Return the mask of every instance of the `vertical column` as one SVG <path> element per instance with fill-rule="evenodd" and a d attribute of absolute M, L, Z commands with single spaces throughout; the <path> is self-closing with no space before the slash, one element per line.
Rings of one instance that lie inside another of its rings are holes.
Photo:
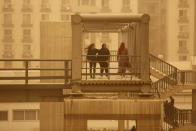
<path fill-rule="evenodd" d="M 141 20 L 140 27 L 140 40 L 141 44 L 140 42 L 141 56 L 141 76 L 142 80 L 147 81 L 151 80 L 150 79 L 150 70 L 149 55 L 149 21 L 150 17 L 147 15 L 143 15 L 142 22 Z"/>
<path fill-rule="evenodd" d="M 192 123 L 196 125 L 196 90 L 192 90 L 192 112 L 193 110 L 192 115 Z M 196 1 L 194 1 L 194 36 L 196 36 Z M 194 37 L 194 49 L 193 47 L 194 51 L 193 49 L 193 54 L 196 58 L 196 37 Z M 192 65 L 193 71 L 195 71 L 196 73 L 196 65 Z M 196 79 L 196 76 L 194 75 L 193 74 L 193 79 Z"/>
<path fill-rule="evenodd" d="M 64 102 L 43 102 L 41 103 L 40 104 L 40 131 L 64 131 Z"/>
<path fill-rule="evenodd" d="M 126 121 L 122 120 L 118 120 L 118 131 L 125 131 L 125 123 L 124 122 Z"/>
<path fill-rule="evenodd" d="M 192 93 L 192 122 L 195 126 L 196 124 L 196 90 L 193 90 Z"/>
<path fill-rule="evenodd" d="M 82 20 L 80 16 L 78 15 L 72 15 L 72 78 L 73 82 L 77 82 L 76 83 L 81 80 L 82 76 L 81 77 L 82 68 L 81 70 L 82 66 L 82 55 L 81 57 L 82 53 L 82 23 L 81 25 Z M 75 91 L 79 90 L 76 88 L 78 87 L 77 85 L 73 85 L 72 89 Z"/>

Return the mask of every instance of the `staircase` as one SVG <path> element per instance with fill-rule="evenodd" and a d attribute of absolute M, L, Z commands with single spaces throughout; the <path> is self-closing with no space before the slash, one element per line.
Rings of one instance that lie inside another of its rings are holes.
<path fill-rule="evenodd" d="M 157 57 L 150 54 L 150 65 L 151 75 L 155 77 L 160 80 L 153 83 L 152 82 L 152 87 L 151 92 L 157 94 L 158 97 L 164 99 L 175 94 L 176 93 L 180 92 L 183 90 L 191 89 L 195 89 L 196 87 L 196 80 L 194 79 L 196 75 L 196 72 L 190 71 L 184 71 L 180 70 L 174 66 L 162 60 Z"/>
<path fill-rule="evenodd" d="M 183 90 L 191 89 L 195 89 L 196 85 L 196 72 L 190 71 L 184 71 L 180 70 L 174 66 L 150 54 L 150 69 L 151 75 L 158 79 L 157 81 L 152 83 L 152 85 L 151 92 L 161 99 L 165 99 Z M 178 109 L 168 103 L 165 103 L 164 105 L 165 119 L 164 117 L 163 131 L 196 131 L 196 126 L 192 125 L 191 126 L 191 122 L 192 110 L 184 110 Z"/>

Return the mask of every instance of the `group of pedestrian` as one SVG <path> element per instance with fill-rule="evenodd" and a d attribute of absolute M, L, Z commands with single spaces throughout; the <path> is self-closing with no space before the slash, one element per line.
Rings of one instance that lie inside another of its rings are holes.
<path fill-rule="evenodd" d="M 110 52 L 108 48 L 107 47 L 106 43 L 103 43 L 101 49 L 96 49 L 95 44 L 93 43 L 90 45 L 89 45 L 87 53 L 87 60 L 89 61 L 90 71 L 90 76 L 91 78 L 95 78 L 96 70 L 96 64 L 99 63 L 100 67 L 100 73 L 102 77 L 104 73 L 105 70 L 105 74 L 109 79 L 109 71 L 108 67 L 109 67 L 110 56 Z M 120 75 L 124 77 L 125 76 L 126 68 L 128 67 L 129 63 L 128 51 L 126 47 L 125 49 L 125 44 L 126 43 L 122 42 L 118 50 L 118 54 L 117 58 L 118 60 L 118 64 L 119 68 L 118 69 L 118 73 L 120 73 Z"/>

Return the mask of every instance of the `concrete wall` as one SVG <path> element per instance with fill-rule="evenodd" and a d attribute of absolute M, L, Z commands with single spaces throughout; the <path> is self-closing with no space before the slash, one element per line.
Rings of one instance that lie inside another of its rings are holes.
<path fill-rule="evenodd" d="M 0 121 L 0 130 L 3 131 L 39 131 L 39 120 L 29 121 L 26 120 L 22 121 L 17 121 L 13 120 L 13 110 L 20 109 L 20 110 L 27 109 L 40 109 L 40 107 L 39 103 L 0 103 L 0 111 L 8 111 L 8 121 Z"/>

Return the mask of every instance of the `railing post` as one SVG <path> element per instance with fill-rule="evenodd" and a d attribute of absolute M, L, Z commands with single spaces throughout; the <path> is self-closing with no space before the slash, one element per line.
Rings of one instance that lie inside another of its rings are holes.
<path fill-rule="evenodd" d="M 27 87 L 28 83 L 28 69 L 29 63 L 27 59 L 25 62 L 25 84 Z"/>
<path fill-rule="evenodd" d="M 184 86 L 185 82 L 185 72 L 182 71 L 181 74 L 181 82 Z"/>
<path fill-rule="evenodd" d="M 68 61 L 64 61 L 64 83 L 65 85 L 68 81 Z"/>

